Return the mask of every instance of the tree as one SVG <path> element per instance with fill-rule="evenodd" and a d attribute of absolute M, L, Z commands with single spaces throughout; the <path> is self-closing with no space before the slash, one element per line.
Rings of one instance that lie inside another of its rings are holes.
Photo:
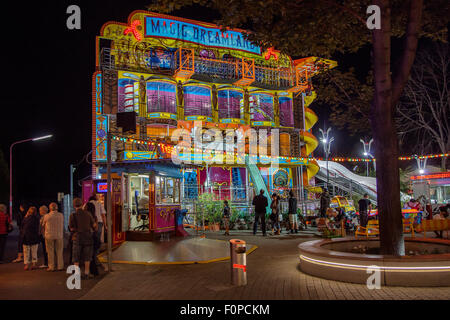
<path fill-rule="evenodd" d="M 370 105 L 373 95 L 373 74 L 371 73 L 366 77 L 365 81 L 361 81 L 356 76 L 353 68 L 345 72 L 338 69 L 323 73 L 314 79 L 314 88 L 317 93 L 317 97 L 314 102 L 316 106 L 322 105 L 331 110 L 330 119 L 334 126 L 344 129 L 352 135 L 365 135 L 372 136 L 371 129 L 369 125 L 370 109 Z"/>
<path fill-rule="evenodd" d="M 414 65 L 412 69 L 411 76 L 406 86 L 402 97 L 397 107 L 397 126 L 399 131 L 399 135 L 402 141 L 415 141 L 407 146 L 411 147 L 411 151 L 419 154 L 436 152 L 445 153 L 450 149 L 450 98 L 449 94 L 450 86 L 450 53 L 448 44 L 433 45 L 430 49 L 419 51 Z M 446 158 L 442 158 L 441 167 L 444 172 L 446 169 Z"/>
<path fill-rule="evenodd" d="M 382 254 L 404 255 L 404 241 L 403 237 L 398 162 L 398 147 L 397 134 L 394 121 L 394 109 L 406 83 L 414 60 L 419 36 L 424 35 L 435 37 L 441 37 L 446 35 L 449 12 L 447 1 L 399 0 L 375 0 L 371 1 L 355 0 L 342 1 L 334 0 L 267 0 L 263 1 L 180 0 L 157 0 L 148 9 L 167 12 L 179 9 L 187 5 L 197 4 L 211 7 L 219 12 L 221 17 L 217 24 L 225 27 L 240 27 L 251 30 L 247 35 L 247 39 L 264 47 L 274 46 L 292 56 L 320 56 L 329 57 L 335 52 L 355 52 L 367 43 L 372 43 L 372 60 L 374 79 L 373 98 L 371 104 L 370 118 L 377 161 L 377 187 L 380 223 L 380 242 Z M 366 23 L 366 11 L 369 5 L 377 5 L 381 11 L 380 29 L 368 30 Z M 395 65 L 395 71 L 391 66 L 391 37 L 403 37 L 404 47 Z"/>

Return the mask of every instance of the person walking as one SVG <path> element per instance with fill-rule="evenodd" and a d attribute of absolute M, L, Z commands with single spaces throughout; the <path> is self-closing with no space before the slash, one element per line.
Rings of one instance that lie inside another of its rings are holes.
<path fill-rule="evenodd" d="M 44 216 L 43 221 L 44 235 L 45 241 L 48 257 L 48 266 L 47 271 L 55 271 L 57 265 L 57 270 L 60 271 L 64 269 L 63 249 L 64 245 L 63 237 L 64 221 L 64 217 L 62 213 L 58 212 L 58 205 L 52 201 L 49 206 L 50 212 Z M 56 258 L 56 264 L 55 261 L 55 256 Z"/>
<path fill-rule="evenodd" d="M 86 279 L 93 278 L 93 276 L 90 272 L 90 263 L 93 253 L 93 232 L 97 231 L 97 225 L 91 214 L 82 208 L 83 204 L 81 198 L 75 198 L 73 201 L 73 205 L 76 211 L 71 214 L 69 218 L 69 227 L 73 234 L 73 252 L 72 257 L 75 265 L 79 267 L 80 262 L 84 263 L 84 274 L 81 278 Z"/>
<path fill-rule="evenodd" d="M 106 211 L 103 204 L 99 201 L 98 200 L 97 195 L 93 194 L 89 199 L 89 202 L 93 203 L 95 207 L 95 213 L 97 221 L 98 229 L 96 234 L 101 244 L 101 242 L 103 229 L 104 230 L 106 231 L 107 222 L 106 224 Z M 95 254 L 98 255 L 100 248 L 100 246 Z"/>
<path fill-rule="evenodd" d="M 46 248 L 46 244 L 44 234 L 44 229 L 43 224 L 44 218 L 48 213 L 48 207 L 44 205 L 39 208 L 40 222 L 39 237 L 42 248 L 44 259 L 44 263 L 38 268 L 42 268 L 44 269 L 48 268 L 48 257 Z"/>
<path fill-rule="evenodd" d="M 272 196 L 272 200 L 271 205 L 270 207 L 272 211 L 270 217 L 271 222 L 272 230 L 271 234 L 272 236 L 276 234 L 279 235 L 280 233 L 279 215 L 280 209 L 280 200 L 277 194 L 273 192 Z"/>
<path fill-rule="evenodd" d="M 8 235 L 8 233 L 12 231 L 12 227 L 10 218 L 7 212 L 7 208 L 5 204 L 0 204 L 0 264 L 4 263 L 3 259 Z"/>
<path fill-rule="evenodd" d="M 255 218 L 253 230 L 253 235 L 256 235 L 258 224 L 259 219 L 261 219 L 261 221 L 263 236 L 266 236 L 266 225 L 265 221 L 266 209 L 268 205 L 268 202 L 267 197 L 264 196 L 264 191 L 262 188 L 259 195 L 255 196 L 252 203 L 255 207 Z"/>
<path fill-rule="evenodd" d="M 329 208 L 331 200 L 329 193 L 327 189 L 326 188 L 322 194 L 321 193 L 320 200 L 320 217 L 325 219 L 327 210 Z"/>
<path fill-rule="evenodd" d="M 361 227 L 366 227 L 368 220 L 368 212 L 372 209 L 372 205 L 369 199 L 368 198 L 368 193 L 364 194 L 363 198 L 358 201 L 359 211 L 359 223 Z"/>
<path fill-rule="evenodd" d="M 25 216 L 27 212 L 26 207 L 24 204 L 20 204 L 19 209 L 15 217 L 17 226 L 19 230 L 18 243 L 18 254 L 17 258 L 12 262 L 16 263 L 24 261 L 23 260 L 23 248 L 22 237 L 20 236 L 21 232 L 20 231 L 22 227 L 22 223 Z"/>
<path fill-rule="evenodd" d="M 26 215 L 22 223 L 22 228 L 21 232 L 23 244 L 24 262 L 24 270 L 31 270 L 36 268 L 37 258 L 38 246 L 40 242 L 40 218 L 36 207 L 31 206 L 28 210 Z"/>
<path fill-rule="evenodd" d="M 297 210 L 297 200 L 294 196 L 294 194 L 292 190 L 290 190 L 289 195 L 288 203 L 289 209 L 288 208 L 289 215 L 290 229 L 290 233 L 298 233 L 298 229 Z"/>
<path fill-rule="evenodd" d="M 229 230 L 230 212 L 230 208 L 227 200 L 224 200 L 223 218 L 223 223 L 225 228 L 225 232 L 224 235 L 229 235 Z"/>
<path fill-rule="evenodd" d="M 97 266 L 97 251 L 100 247 L 100 239 L 97 232 L 93 232 L 92 234 L 93 246 L 93 253 L 89 268 L 90 272 L 93 276 L 97 276 L 99 274 Z M 96 213 L 96 209 L 94 203 L 90 202 L 87 202 L 84 207 L 84 210 L 90 213 L 95 222 L 98 223 Z"/>

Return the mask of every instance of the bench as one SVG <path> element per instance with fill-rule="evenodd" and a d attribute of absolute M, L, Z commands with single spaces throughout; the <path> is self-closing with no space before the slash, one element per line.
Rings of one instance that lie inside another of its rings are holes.
<path fill-rule="evenodd" d="M 423 233 L 423 236 L 426 237 L 426 232 L 429 231 L 447 231 L 447 239 L 449 238 L 450 224 L 450 219 L 441 219 L 439 220 L 435 219 L 433 220 L 423 220 L 420 226 Z"/>
<path fill-rule="evenodd" d="M 367 238 L 370 236 L 379 236 L 379 224 L 378 220 L 369 220 L 366 227 L 358 226 L 357 225 L 357 229 L 355 232 L 355 237 L 356 239 L 358 235 L 364 236 Z"/>

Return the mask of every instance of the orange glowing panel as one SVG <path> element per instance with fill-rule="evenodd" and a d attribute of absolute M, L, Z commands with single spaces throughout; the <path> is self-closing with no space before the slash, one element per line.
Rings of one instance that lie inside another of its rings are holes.
<path fill-rule="evenodd" d="M 130 24 L 132 25 L 124 30 L 124 35 L 126 35 L 130 33 L 131 32 L 134 36 L 137 41 L 141 41 L 143 38 L 141 34 L 137 29 L 137 27 L 141 25 L 141 21 L 139 20 L 135 20 Z"/>
<path fill-rule="evenodd" d="M 411 180 L 420 180 L 433 179 L 437 179 L 450 178 L 450 172 L 444 172 L 446 173 L 441 173 L 425 175 L 413 176 L 411 176 Z"/>

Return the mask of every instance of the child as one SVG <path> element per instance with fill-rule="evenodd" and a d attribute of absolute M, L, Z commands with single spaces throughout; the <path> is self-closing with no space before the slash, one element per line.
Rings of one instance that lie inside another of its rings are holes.
<path fill-rule="evenodd" d="M 230 210 L 227 200 L 224 200 L 223 218 L 223 223 L 226 231 L 225 231 L 224 235 L 229 235 L 229 228 Z"/>
<path fill-rule="evenodd" d="M 23 240 L 23 244 L 24 262 L 25 265 L 24 270 L 31 270 L 36 268 L 38 246 L 40 242 L 39 234 L 40 224 L 40 218 L 37 212 L 37 208 L 33 206 L 29 208 L 29 209 L 22 223 L 21 235 Z"/>

